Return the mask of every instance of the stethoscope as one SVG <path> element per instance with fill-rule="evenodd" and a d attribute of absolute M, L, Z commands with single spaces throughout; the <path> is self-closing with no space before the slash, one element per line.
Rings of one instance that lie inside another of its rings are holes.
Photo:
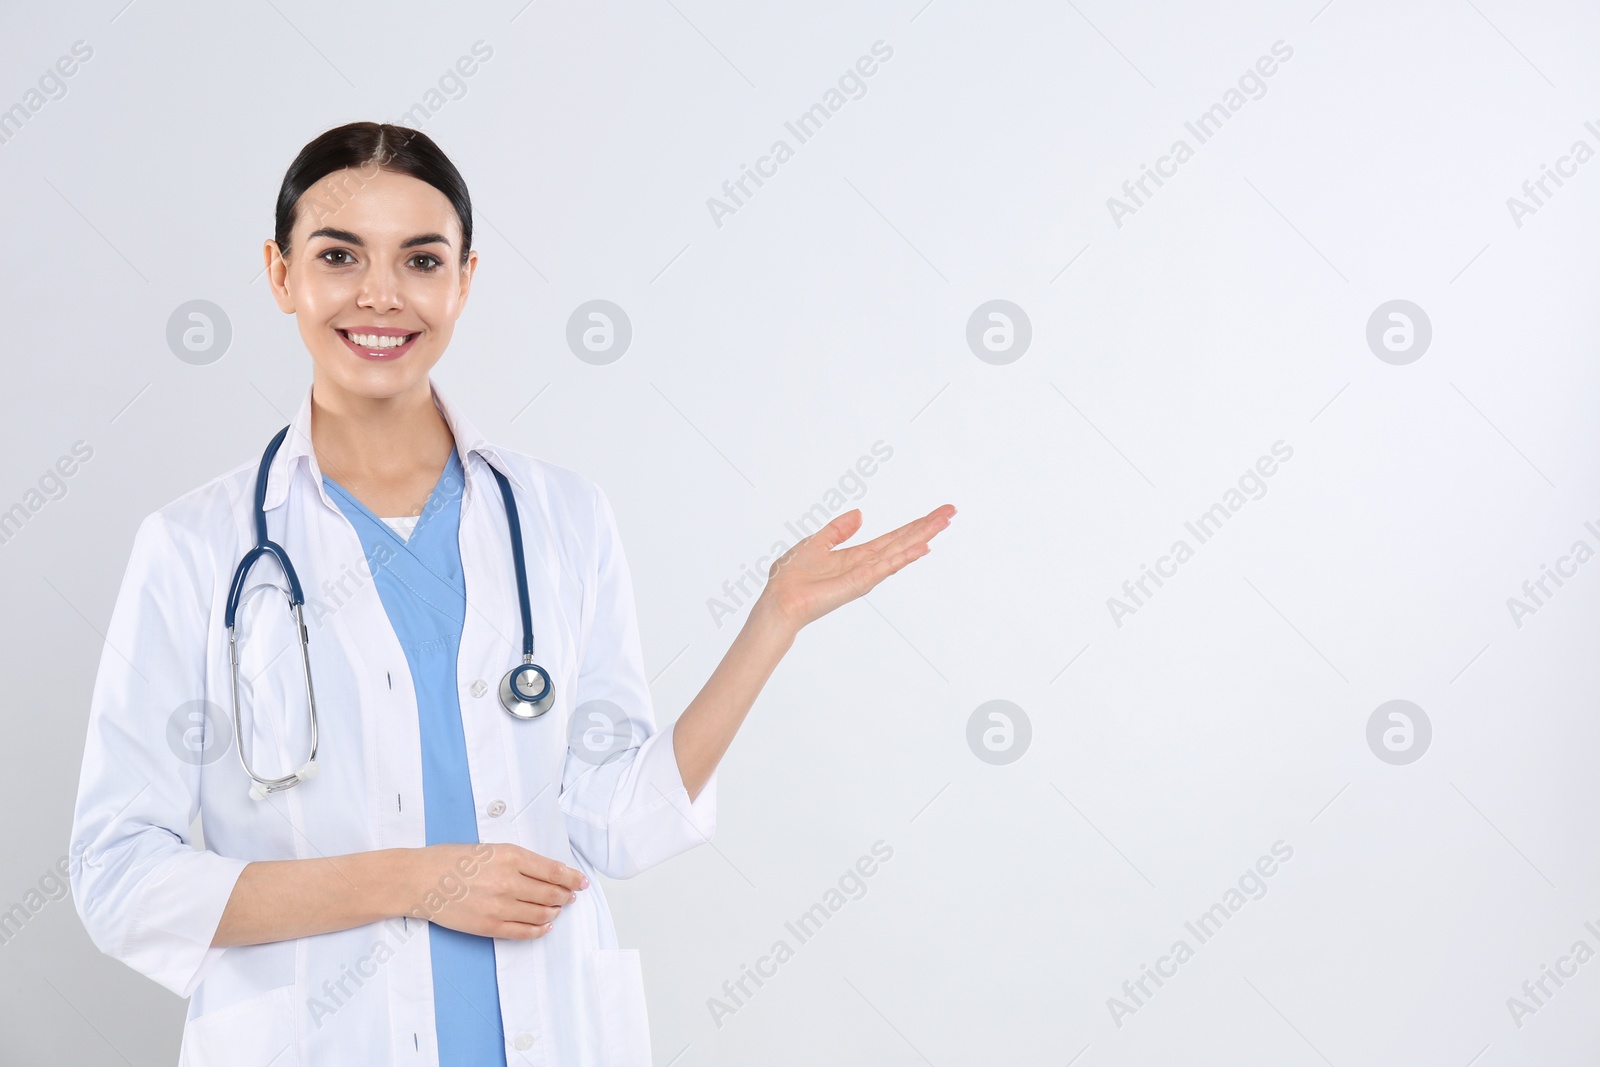
<path fill-rule="evenodd" d="M 286 426 L 269 442 L 258 467 L 254 500 L 255 545 L 244 554 L 234 573 L 226 606 L 225 623 L 228 633 L 235 746 L 244 771 L 252 781 L 250 796 L 260 800 L 317 776 L 318 718 L 309 660 L 308 633 L 303 620 L 303 590 L 287 551 L 268 537 L 264 506 L 270 465 L 291 428 Z M 297 626 L 309 713 L 310 749 L 307 761 L 298 770 L 278 778 L 263 778 L 252 769 L 244 750 L 244 734 L 239 699 L 238 636 L 235 629 L 236 615 L 250 568 L 263 556 L 272 556 L 282 568 L 289 586 L 287 598 Z M 533 719 L 546 713 L 554 703 L 553 683 L 547 670 L 533 662 L 534 638 L 519 514 L 511 487 L 503 473 L 490 467 L 504 499 L 511 539 L 523 631 L 523 662 L 509 671 L 499 683 L 500 702 L 510 714 L 519 719 Z"/>

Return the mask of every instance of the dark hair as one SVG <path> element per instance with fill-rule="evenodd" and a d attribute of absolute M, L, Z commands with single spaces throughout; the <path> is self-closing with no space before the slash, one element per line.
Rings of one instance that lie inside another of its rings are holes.
<path fill-rule="evenodd" d="M 459 217 L 462 234 L 461 260 L 464 265 L 472 245 L 472 214 L 469 193 L 458 170 L 430 137 L 415 129 L 372 122 L 355 122 L 328 130 L 304 146 L 288 168 L 278 194 L 274 238 L 285 258 L 289 252 L 289 236 L 295 221 L 297 205 L 302 195 L 329 174 L 348 168 L 360 170 L 369 177 L 381 170 L 412 176 L 438 189 L 451 203 Z"/>

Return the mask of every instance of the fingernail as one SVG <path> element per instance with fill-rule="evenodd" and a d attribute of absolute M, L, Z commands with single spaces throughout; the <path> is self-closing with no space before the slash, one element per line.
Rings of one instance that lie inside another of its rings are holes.
<path fill-rule="evenodd" d="M 580 888 L 588 888 L 589 884 L 589 881 L 586 876 L 580 876 Z"/>

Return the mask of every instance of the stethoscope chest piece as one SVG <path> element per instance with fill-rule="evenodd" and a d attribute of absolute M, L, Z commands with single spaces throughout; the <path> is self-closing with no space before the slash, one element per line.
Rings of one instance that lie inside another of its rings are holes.
<path fill-rule="evenodd" d="M 554 690 L 549 674 L 540 666 L 530 660 L 514 668 L 504 676 L 500 685 L 500 701 L 509 713 L 520 719 L 531 719 L 545 714 L 554 704 Z"/>

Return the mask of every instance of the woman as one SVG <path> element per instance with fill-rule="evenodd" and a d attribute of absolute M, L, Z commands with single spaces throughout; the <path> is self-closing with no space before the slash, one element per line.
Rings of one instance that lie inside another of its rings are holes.
<path fill-rule="evenodd" d="M 671 731 L 656 731 L 627 567 L 608 497 L 582 475 L 487 442 L 428 379 L 466 303 L 476 265 L 469 195 L 456 169 L 423 133 L 362 122 L 330 130 L 307 145 L 286 172 L 264 257 L 278 307 L 295 316 L 314 369 L 299 415 L 264 454 L 150 515 L 139 528 L 96 681 L 72 839 L 74 901 L 97 946 L 190 1000 L 182 1064 L 648 1065 L 649 1043 L 637 950 L 621 949 L 596 874 L 624 879 L 712 837 L 715 823 L 715 769 L 758 693 L 802 626 L 861 595 L 923 553 L 955 512 L 950 505 L 859 547 L 835 549 L 860 527 L 859 509 L 842 515 L 781 557 L 728 653 Z M 291 614 L 280 597 L 299 589 L 305 604 Z"/>

